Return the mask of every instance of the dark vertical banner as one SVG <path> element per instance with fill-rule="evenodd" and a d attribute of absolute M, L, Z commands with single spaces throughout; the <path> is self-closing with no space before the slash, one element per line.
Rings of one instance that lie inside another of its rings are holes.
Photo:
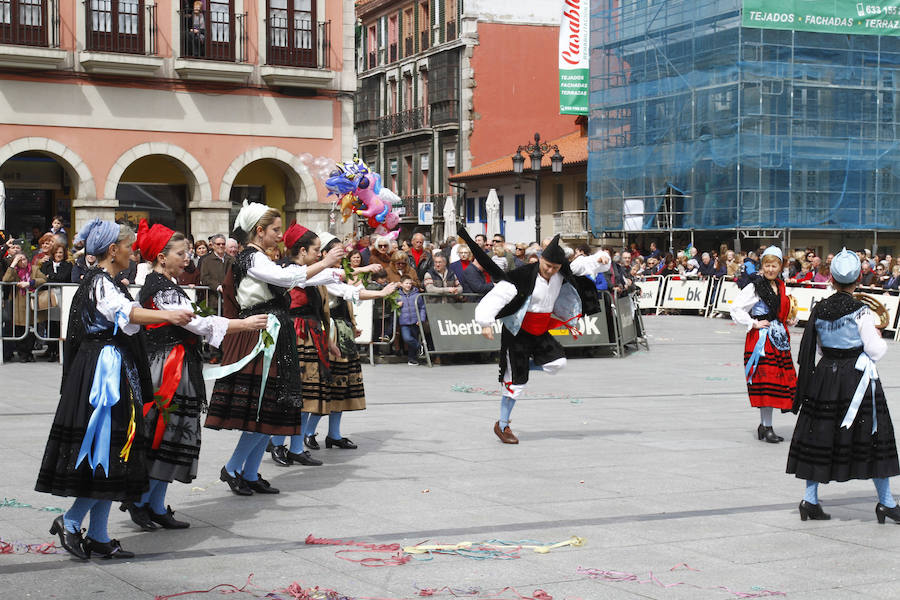
<path fill-rule="evenodd" d="M 589 99 L 589 59 L 590 53 L 589 40 L 590 0 L 562 0 L 561 20 L 560 24 L 558 57 L 559 71 L 560 114 L 588 115 Z"/>
<path fill-rule="evenodd" d="M 793 30 L 802 31 L 866 35 L 900 35 L 900 0 L 861 1 L 849 0 L 743 0 L 742 23 L 743 27 Z"/>

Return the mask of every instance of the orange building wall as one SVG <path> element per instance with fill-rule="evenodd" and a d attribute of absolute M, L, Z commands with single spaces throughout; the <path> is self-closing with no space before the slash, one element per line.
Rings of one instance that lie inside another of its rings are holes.
<path fill-rule="evenodd" d="M 478 23 L 479 44 L 474 47 L 471 61 L 476 85 L 473 92 L 474 127 L 469 141 L 473 167 L 515 152 L 517 146 L 533 140 L 533 134 L 538 131 L 544 140 L 554 139 L 572 131 L 574 127 L 574 115 L 559 115 L 558 68 L 556 51 L 558 46 L 558 27 Z"/>

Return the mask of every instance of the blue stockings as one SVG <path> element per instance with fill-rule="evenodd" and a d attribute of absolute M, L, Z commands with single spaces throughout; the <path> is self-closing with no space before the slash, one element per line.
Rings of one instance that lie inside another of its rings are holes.
<path fill-rule="evenodd" d="M 74 502 L 71 508 L 64 515 L 64 523 L 67 530 L 76 534 L 80 529 L 84 518 L 90 511 L 90 522 L 87 536 L 98 542 L 109 542 L 110 540 L 107 529 L 108 518 L 112 501 L 78 497 Z"/>
<path fill-rule="evenodd" d="M 309 413 L 305 412 L 301 412 L 301 434 L 297 435 L 291 436 L 290 451 L 295 453 L 302 452 L 303 448 L 302 444 L 303 440 L 303 435 L 305 435 L 306 428 L 309 417 Z M 283 445 L 285 444 L 286 436 L 273 436 L 271 439 L 272 444 L 276 446 Z M 294 450 L 295 446 L 299 448 L 298 452 Z M 297 439 L 299 439 L 299 445 L 296 444 Z"/>
<path fill-rule="evenodd" d="M 328 435 L 331 439 L 338 440 L 342 439 L 341 430 L 340 426 L 341 422 L 342 412 L 332 412 L 329 414 L 328 429 Z"/>
<path fill-rule="evenodd" d="M 514 398 L 504 395 L 501 399 L 501 409 L 500 413 L 499 426 L 502 431 L 508 426 L 511 412 L 516 402 Z"/>
<path fill-rule="evenodd" d="M 875 486 L 879 502 L 887 508 L 894 508 L 897 504 L 891 492 L 889 478 L 873 478 L 873 482 Z"/>
<path fill-rule="evenodd" d="M 876 489 L 878 500 L 881 504 L 888 508 L 892 508 L 898 505 L 892 494 L 890 488 L 890 482 L 889 478 L 873 478 L 872 480 Z M 806 480 L 806 490 L 803 499 L 807 502 L 813 504 L 818 504 L 818 482 L 810 480 Z"/>
<path fill-rule="evenodd" d="M 148 506 L 153 513 L 159 515 L 164 514 L 166 510 L 165 498 L 169 482 L 153 479 L 151 477 L 149 490 L 144 493 L 139 501 L 135 503 L 138 507 Z"/>
<path fill-rule="evenodd" d="M 256 481 L 258 477 L 258 470 L 268 442 L 271 436 L 262 433 L 250 432 L 243 432 L 231 458 L 225 466 L 226 471 L 232 475 L 241 474 L 246 481 Z"/>

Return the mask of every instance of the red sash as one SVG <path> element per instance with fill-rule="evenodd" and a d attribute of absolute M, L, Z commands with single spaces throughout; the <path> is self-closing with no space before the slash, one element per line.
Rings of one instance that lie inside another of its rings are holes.
<path fill-rule="evenodd" d="M 152 449 L 158 449 L 161 443 L 166 426 L 166 417 L 167 411 L 171 405 L 174 394 L 178 387 L 182 378 L 182 373 L 185 350 L 184 345 L 178 343 L 170 352 L 165 361 L 160 386 L 155 395 L 154 401 L 145 403 L 143 409 L 145 419 L 153 407 L 157 408 L 158 414 L 152 444 Z"/>

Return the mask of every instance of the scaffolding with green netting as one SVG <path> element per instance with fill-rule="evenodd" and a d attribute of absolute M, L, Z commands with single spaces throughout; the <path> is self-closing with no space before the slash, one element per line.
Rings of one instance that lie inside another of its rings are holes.
<path fill-rule="evenodd" d="M 900 134 L 897 123 L 900 110 L 900 38 L 888 36 L 853 35 L 747 28 L 741 26 L 742 0 L 592 0 L 588 212 L 594 236 L 629 231 L 795 229 L 900 231 Z"/>

